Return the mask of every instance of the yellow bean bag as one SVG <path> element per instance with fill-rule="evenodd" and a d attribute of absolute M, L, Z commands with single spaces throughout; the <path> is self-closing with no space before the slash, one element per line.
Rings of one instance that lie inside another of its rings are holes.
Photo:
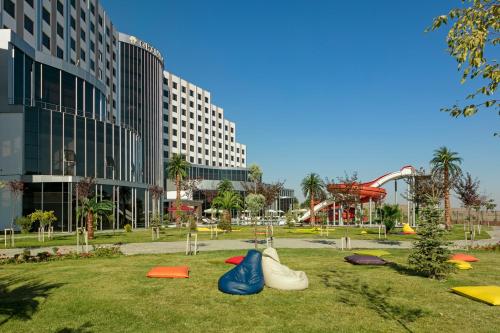
<path fill-rule="evenodd" d="M 461 287 L 456 287 L 452 288 L 452 291 L 460 295 L 492 305 L 500 305 L 500 286 L 465 286 Z"/>
<path fill-rule="evenodd" d="M 294 233 L 315 233 L 319 232 L 319 229 L 315 228 L 311 229 L 295 229 L 290 232 Z"/>
<path fill-rule="evenodd" d="M 363 234 L 367 234 L 367 231 L 363 230 L 363 232 L 362 230 L 360 234 L 365 235 Z"/>
<path fill-rule="evenodd" d="M 455 264 L 456 268 L 460 269 L 461 270 L 465 270 L 472 269 L 472 267 L 470 263 L 460 260 L 456 260 L 450 259 L 452 260 L 448 260 L 447 262 Z"/>
<path fill-rule="evenodd" d="M 415 233 L 415 230 L 413 228 L 412 229 L 408 223 L 404 223 L 406 224 L 403 224 L 403 233 L 406 233 L 411 234 Z"/>
<path fill-rule="evenodd" d="M 377 256 L 380 257 L 386 255 L 390 255 L 390 253 L 386 251 L 382 250 L 378 250 L 374 249 L 376 250 L 361 250 L 353 251 L 354 254 L 361 255 Z"/>

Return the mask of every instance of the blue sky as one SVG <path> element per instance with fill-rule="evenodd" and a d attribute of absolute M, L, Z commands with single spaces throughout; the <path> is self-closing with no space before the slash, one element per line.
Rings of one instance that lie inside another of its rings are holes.
<path fill-rule="evenodd" d="M 151 43 L 163 53 L 168 70 L 211 91 L 214 103 L 223 107 L 227 118 L 237 123 L 237 140 L 248 145 L 248 161 L 257 163 L 263 168 L 265 180 L 286 180 L 286 185 L 296 190 L 297 195 L 301 200 L 300 181 L 308 172 L 317 172 L 323 177 L 335 178 L 349 172 L 357 171 L 361 180 L 367 181 L 408 164 L 427 167 L 434 149 L 444 145 L 459 153 L 464 160 L 463 168 L 481 180 L 482 190 L 500 202 L 500 139 L 492 137 L 493 132 L 500 131 L 498 115 L 493 112 L 483 112 L 470 119 L 454 119 L 438 110 L 463 98 L 473 87 L 469 85 L 460 85 L 455 61 L 446 53 L 445 32 L 424 33 L 432 18 L 460 5 L 461 1 L 326 1 L 259 0 L 249 1 L 222 0 L 204 1 L 187 0 L 171 1 L 102 0 L 104 5 L 118 29 Z"/>

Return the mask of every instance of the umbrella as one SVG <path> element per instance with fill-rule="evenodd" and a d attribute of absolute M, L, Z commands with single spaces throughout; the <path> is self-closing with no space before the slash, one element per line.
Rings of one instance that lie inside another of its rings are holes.
<path fill-rule="evenodd" d="M 293 210 L 292 211 L 292 212 L 299 213 L 304 213 L 308 211 L 308 209 L 295 209 Z"/>
<path fill-rule="evenodd" d="M 187 211 L 192 211 L 196 210 L 192 207 L 185 205 L 180 205 L 179 207 L 175 206 L 172 206 L 168 208 L 169 213 L 170 212 L 181 211 L 189 212 Z"/>
<path fill-rule="evenodd" d="M 210 214 L 219 212 L 223 212 L 221 210 L 209 208 L 210 209 L 206 209 L 205 208 L 204 213 Z"/>

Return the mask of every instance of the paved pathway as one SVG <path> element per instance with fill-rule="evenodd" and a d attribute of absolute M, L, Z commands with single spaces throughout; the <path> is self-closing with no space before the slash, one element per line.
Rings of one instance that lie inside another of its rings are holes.
<path fill-rule="evenodd" d="M 128 243 L 120 246 L 122 252 L 127 255 L 144 254 L 178 253 L 185 251 L 186 241 L 176 241 L 174 242 L 157 242 L 135 243 Z M 288 238 L 276 238 L 273 245 L 277 248 L 340 248 L 341 244 L 340 239 L 310 239 Z M 200 252 L 221 250 L 244 250 L 254 248 L 253 240 L 205 240 L 198 243 L 198 249 Z M 402 249 L 411 248 L 412 241 L 395 241 L 373 240 L 351 240 L 351 248 L 384 249 Z M 480 245 L 494 244 L 500 242 L 500 227 L 493 227 L 493 230 L 489 232 L 492 238 L 488 239 L 478 240 L 473 244 Z M 12 249 L 0 249 L 0 255 L 12 256 L 23 251 L 22 247 Z M 465 248 L 465 240 L 458 240 L 453 242 L 452 248 Z M 58 248 L 63 252 L 76 251 L 76 246 L 59 246 Z M 32 253 L 36 253 L 45 251 L 52 252 L 52 247 L 41 247 L 43 248 L 32 249 Z M 108 246 L 112 244 L 103 244 L 99 246 Z"/>

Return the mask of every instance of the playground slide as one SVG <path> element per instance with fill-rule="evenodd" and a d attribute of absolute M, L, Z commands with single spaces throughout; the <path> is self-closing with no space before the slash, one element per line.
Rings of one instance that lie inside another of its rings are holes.
<path fill-rule="evenodd" d="M 411 166 L 407 165 L 409 166 L 405 166 L 398 171 L 392 172 L 384 175 L 372 181 L 364 183 L 359 184 L 360 194 L 365 201 L 370 199 L 380 199 L 385 197 L 386 193 L 385 189 L 379 187 L 390 181 L 411 177 L 415 175 L 415 169 Z M 314 206 L 314 211 L 315 213 L 328 206 L 329 205 L 333 204 L 333 202 L 329 200 L 326 200 Z M 310 211 L 308 210 L 300 219 L 300 221 L 304 221 L 310 218 Z"/>

